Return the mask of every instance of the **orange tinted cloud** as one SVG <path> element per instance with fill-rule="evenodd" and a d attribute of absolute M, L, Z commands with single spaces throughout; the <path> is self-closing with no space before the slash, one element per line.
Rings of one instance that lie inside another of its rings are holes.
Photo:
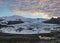
<path fill-rule="evenodd" d="M 3 3 L 3 2 L 4 1 L 0 0 L 0 5 L 4 4 Z"/>
<path fill-rule="evenodd" d="M 57 12 L 59 11 L 57 9 L 60 9 L 60 1 L 59 0 L 29 0 L 27 1 L 27 0 L 22 1 L 22 3 L 21 2 L 18 2 L 18 5 L 15 4 L 18 7 L 17 9 L 19 9 L 19 6 L 23 6 L 20 8 L 20 11 L 25 11 L 26 12 L 26 11 L 30 11 L 30 12 L 35 14 L 35 12 L 40 13 L 39 11 L 46 12 L 47 13 L 47 15 L 52 15 L 52 16 L 55 16 L 55 15 L 58 16 L 59 14 Z M 51 14 L 48 14 L 48 13 L 51 13 Z M 22 3 L 24 3 L 23 5 Z M 17 0 L 18 1 L 18 0 Z M 21 3 L 21 4 L 20 3 Z M 20 5 L 19 5 L 20 4 Z M 59 10 L 60 11 L 60 10 Z M 56 14 L 57 13 L 57 14 Z M 45 15 L 46 15 L 46 14 Z"/>
<path fill-rule="evenodd" d="M 7 2 L 3 1 L 6 2 L 3 4 L 7 3 L 9 4 L 7 4 L 11 12 L 15 13 L 15 14 L 28 13 L 35 15 L 40 14 L 38 15 L 43 14 L 45 16 L 49 17 L 56 16 L 60 16 L 60 0 L 12 0 L 14 1 L 11 0 Z"/>

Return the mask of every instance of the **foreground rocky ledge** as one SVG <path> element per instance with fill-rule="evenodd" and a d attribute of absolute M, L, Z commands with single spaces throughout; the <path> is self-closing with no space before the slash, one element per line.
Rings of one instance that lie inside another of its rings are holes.
<path fill-rule="evenodd" d="M 12 34 L 4 33 L 0 33 L 0 40 L 3 40 L 1 39 L 6 40 L 14 39 L 23 40 L 40 40 L 39 36 L 43 36 L 50 37 L 55 36 L 51 33 L 47 33 L 39 34 Z"/>
<path fill-rule="evenodd" d="M 49 42 L 54 43 L 58 43 L 59 42 L 60 43 L 60 40 L 56 39 L 47 40 L 49 39 L 45 40 L 46 39 L 41 39 L 37 36 L 41 36 L 52 37 L 52 36 L 56 38 L 59 37 L 60 37 L 60 33 L 58 32 L 54 33 L 56 32 L 52 33 L 49 33 L 45 34 L 47 33 L 39 34 L 10 34 L 4 33 L 0 33 L 0 43 L 51 43 Z"/>

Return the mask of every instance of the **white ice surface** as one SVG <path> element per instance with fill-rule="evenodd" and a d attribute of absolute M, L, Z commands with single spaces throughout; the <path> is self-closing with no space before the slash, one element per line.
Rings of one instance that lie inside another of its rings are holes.
<path fill-rule="evenodd" d="M 53 24 L 48 24 L 42 23 L 43 19 L 38 19 L 40 20 L 36 19 L 31 19 L 22 17 L 16 16 L 12 16 L 10 17 L 5 17 L 5 18 L 4 22 L 8 21 L 12 21 L 22 19 L 24 22 L 25 23 L 20 24 L 8 25 L 10 26 L 14 26 L 14 28 L 12 27 L 5 27 L 0 29 L 0 31 L 2 31 L 4 33 L 17 34 L 37 34 L 44 33 L 48 33 L 52 32 L 50 30 L 51 30 L 53 29 L 51 28 L 58 26 Z M 15 30 L 21 28 L 19 27 L 23 28 L 24 28 L 24 29 L 20 31 L 17 31 Z M 29 28 L 32 27 L 34 29 L 30 30 L 27 28 Z M 48 30 L 43 30 L 47 28 L 48 28 L 49 30 L 49 28 L 51 29 L 48 31 Z M 24 21 L 28 21 L 26 22 Z M 37 30 L 37 28 L 38 28 L 38 29 Z"/>

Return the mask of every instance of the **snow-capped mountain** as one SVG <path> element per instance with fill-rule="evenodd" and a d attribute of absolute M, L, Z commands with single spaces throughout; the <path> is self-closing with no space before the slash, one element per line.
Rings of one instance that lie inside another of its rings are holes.
<path fill-rule="evenodd" d="M 26 18 L 26 17 L 22 17 L 22 16 L 16 16 L 15 14 L 14 16 L 10 16 L 10 17 L 1 17 L 4 18 L 3 21 L 0 21 L 1 29 L 0 29 L 1 32 L 3 32 L 3 33 L 11 33 L 11 34 L 40 34 L 40 33 L 50 33 L 51 32 L 51 30 L 54 30 L 52 28 L 57 27 L 58 25 L 55 25 L 55 24 L 47 24 L 42 22 L 42 21 L 45 21 L 46 19 L 43 19 L 43 18 L 35 18 L 33 19 L 33 18 Z M 9 25 L 8 23 L 10 23 Z M 4 24 L 4 23 L 6 23 Z M 2 25 L 3 24 L 3 25 Z M 6 25 L 5 25 L 6 24 Z"/>
<path fill-rule="evenodd" d="M 5 17 L 1 17 L 4 18 L 4 21 L 12 21 L 16 20 L 16 21 L 20 19 L 22 20 L 26 20 L 27 18 L 21 16 L 13 15 L 14 16 Z"/>
<path fill-rule="evenodd" d="M 2 21 L 1 20 L 0 22 L 4 22 L 13 21 L 19 21 L 20 20 L 24 22 L 40 22 L 45 20 L 47 19 L 39 18 L 28 18 L 16 15 L 12 15 L 14 16 L 5 17 L 1 17 L 0 21 L 1 19 Z"/>

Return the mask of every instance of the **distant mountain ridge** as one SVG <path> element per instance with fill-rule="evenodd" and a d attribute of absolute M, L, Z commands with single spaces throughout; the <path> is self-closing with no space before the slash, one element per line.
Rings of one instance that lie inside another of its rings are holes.
<path fill-rule="evenodd" d="M 55 24 L 60 24 L 60 17 L 56 18 L 51 18 L 50 20 L 44 21 L 44 23 L 48 23 Z"/>
<path fill-rule="evenodd" d="M 29 21 L 40 20 L 46 20 L 42 18 L 28 18 L 16 15 L 11 16 L 7 17 L 8 16 L 4 17 L 0 17 L 0 20 L 3 21 L 12 21 L 16 20 L 16 21 L 20 19 L 23 21 Z"/>
<path fill-rule="evenodd" d="M 31 22 L 35 23 L 40 22 L 45 20 L 47 19 L 39 18 L 28 18 L 16 15 L 12 15 L 14 16 L 4 17 L 0 17 L 0 24 L 5 24 L 3 25 L 8 24 L 15 24 L 27 22 L 33 23 Z"/>

